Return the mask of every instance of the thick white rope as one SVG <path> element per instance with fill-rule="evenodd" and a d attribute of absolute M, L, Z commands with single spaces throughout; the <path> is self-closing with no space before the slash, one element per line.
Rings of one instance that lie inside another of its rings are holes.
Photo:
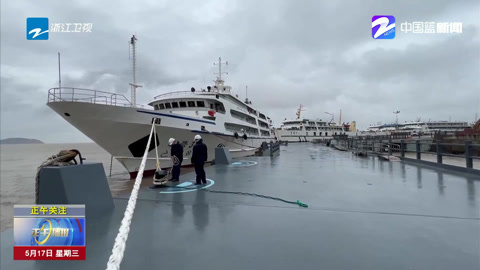
<path fill-rule="evenodd" d="M 155 123 L 153 123 L 152 127 L 148 141 L 142 161 L 131 193 L 122 222 L 113 247 L 112 252 L 107 265 L 107 270 L 116 270 L 120 269 L 120 265 L 122 261 L 126 244 L 135 207 L 138 194 L 142 180 L 144 170 L 152 135 L 154 130 Z"/>
<path fill-rule="evenodd" d="M 153 126 L 154 135 L 155 145 L 156 161 L 156 169 L 159 169 L 160 167 L 160 163 L 158 155 L 157 140 L 157 134 L 155 124 L 155 120 Z"/>

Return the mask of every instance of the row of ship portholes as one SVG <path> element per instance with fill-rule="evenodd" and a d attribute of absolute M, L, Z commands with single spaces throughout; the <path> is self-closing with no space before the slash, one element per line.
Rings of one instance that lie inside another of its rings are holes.
<path fill-rule="evenodd" d="M 324 136 L 328 136 L 328 132 L 327 132 L 323 135 L 324 134 L 320 133 L 317 135 L 314 131 L 314 134 L 310 134 L 310 136 L 307 132 L 307 134 L 299 134 L 299 132 L 291 132 L 291 135 L 307 136 L 312 137 L 312 136 L 316 137 L 317 136 L 319 137 Z M 336 132 L 330 136 L 335 135 L 342 135 L 342 133 L 339 133 Z"/>
<path fill-rule="evenodd" d="M 240 137 L 238 133 L 239 132 L 234 132 L 234 137 L 237 139 Z M 241 137 L 245 140 L 249 139 L 247 138 L 249 137 L 245 134 Z M 205 131 L 205 127 L 203 126 L 201 126 L 201 130 L 204 131 Z M 186 123 L 187 128 L 189 125 L 189 123 Z"/>

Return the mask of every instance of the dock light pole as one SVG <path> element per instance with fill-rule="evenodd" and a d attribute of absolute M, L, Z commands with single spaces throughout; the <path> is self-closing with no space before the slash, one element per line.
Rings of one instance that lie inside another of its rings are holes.
<path fill-rule="evenodd" d="M 393 112 L 396 116 L 396 130 L 398 130 L 398 113 L 399 115 L 400 111 L 395 111 Z"/>

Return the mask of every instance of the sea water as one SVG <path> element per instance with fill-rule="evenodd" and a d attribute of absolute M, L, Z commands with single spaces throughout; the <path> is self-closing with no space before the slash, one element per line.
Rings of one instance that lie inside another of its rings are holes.
<path fill-rule="evenodd" d="M 109 177 L 110 173 L 111 155 L 95 143 L 76 143 L 74 144 L 22 144 L 0 145 L 0 212 L 1 216 L 0 223 L 0 230 L 2 231 L 11 227 L 13 222 L 13 205 L 18 204 L 34 204 L 35 197 L 34 192 L 37 167 L 43 163 L 47 158 L 58 153 L 61 150 L 75 149 L 79 150 L 87 162 L 102 162 L 107 176 L 112 196 L 130 191 L 134 181 L 129 180 L 129 175 L 125 168 L 117 161 L 113 158 L 112 167 L 112 177 Z"/>

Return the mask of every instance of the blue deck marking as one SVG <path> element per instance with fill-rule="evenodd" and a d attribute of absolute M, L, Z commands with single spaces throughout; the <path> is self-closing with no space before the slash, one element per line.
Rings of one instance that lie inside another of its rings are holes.
<path fill-rule="evenodd" d="M 186 187 L 192 185 L 192 182 L 187 181 L 185 182 L 184 182 L 180 184 L 177 185 L 177 187 Z"/>
<path fill-rule="evenodd" d="M 188 181 L 178 185 L 175 187 L 170 187 L 165 190 L 166 191 L 161 191 L 158 193 L 168 194 L 179 193 L 183 193 L 197 191 L 201 189 L 205 189 L 210 187 L 214 185 L 216 183 L 211 179 L 207 179 L 207 185 L 193 186 L 192 182 Z M 186 184 L 183 187 L 182 184 Z"/>
<path fill-rule="evenodd" d="M 249 161 L 243 160 L 245 161 L 237 161 L 230 164 L 225 167 L 245 167 L 250 166 L 257 165 L 258 162 L 254 161 Z"/>

